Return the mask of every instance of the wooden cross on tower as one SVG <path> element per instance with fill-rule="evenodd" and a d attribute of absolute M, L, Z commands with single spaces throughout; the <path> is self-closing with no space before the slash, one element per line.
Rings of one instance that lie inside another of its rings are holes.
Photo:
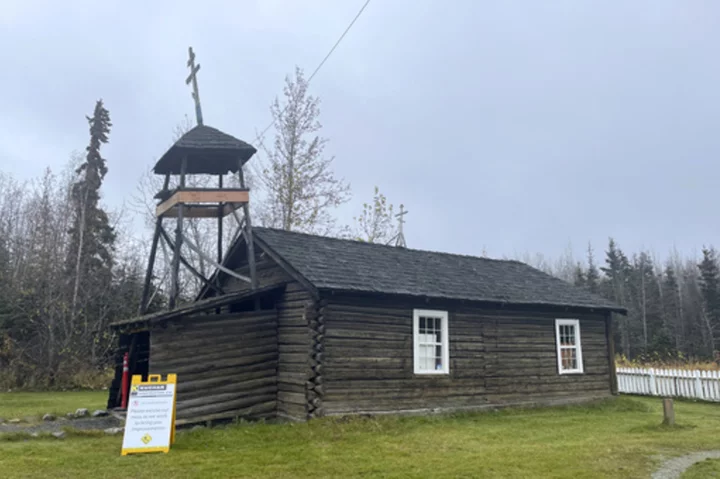
<path fill-rule="evenodd" d="M 189 58 L 187 64 L 191 71 L 186 80 L 186 86 L 192 82 L 193 91 L 192 96 L 195 102 L 197 125 L 203 125 L 203 121 L 197 81 L 197 74 L 200 69 L 200 64 L 195 65 L 195 55 L 191 46 L 189 49 Z"/>

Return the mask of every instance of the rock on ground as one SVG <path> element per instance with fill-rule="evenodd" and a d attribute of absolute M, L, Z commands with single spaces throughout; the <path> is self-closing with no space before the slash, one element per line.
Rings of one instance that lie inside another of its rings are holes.
<path fill-rule="evenodd" d="M 51 414 L 47 413 L 48 414 L 43 415 L 42 420 L 45 421 L 53 421 L 55 420 L 55 416 Z"/>
<path fill-rule="evenodd" d="M 17 418 L 15 418 L 7 421 L 8 424 L 17 424 L 21 422 L 21 420 Z"/>
<path fill-rule="evenodd" d="M 58 439 L 64 439 L 66 435 L 67 434 L 63 431 L 52 432 L 52 436 Z"/>
<path fill-rule="evenodd" d="M 84 417 L 88 415 L 88 409 L 84 408 L 80 408 L 78 409 L 77 409 L 74 415 L 76 416 L 74 417 Z"/>
<path fill-rule="evenodd" d="M 120 427 L 115 427 L 113 428 L 108 428 L 104 430 L 104 433 L 108 435 L 116 435 L 121 433 L 122 431 L 123 433 L 124 428 Z"/>
<path fill-rule="evenodd" d="M 703 461 L 707 459 L 716 459 L 720 458 L 720 450 L 716 450 L 712 451 L 704 451 L 690 454 L 668 460 L 652 475 L 652 479 L 679 479 L 684 472 L 695 463 Z"/>
<path fill-rule="evenodd" d="M 92 417 L 104 417 L 109 415 L 107 414 L 109 414 L 107 410 L 96 410 L 92 413 Z"/>

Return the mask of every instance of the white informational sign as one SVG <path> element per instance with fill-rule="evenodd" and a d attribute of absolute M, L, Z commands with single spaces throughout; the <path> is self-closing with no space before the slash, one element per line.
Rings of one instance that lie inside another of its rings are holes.
<path fill-rule="evenodd" d="M 141 382 L 140 376 L 134 376 L 130 389 L 124 435 L 121 454 L 125 455 L 134 453 L 153 452 L 169 452 L 170 446 L 174 439 L 175 405 L 176 382 L 175 375 L 169 375 L 167 381 L 159 381 L 159 376 L 150 376 L 150 382 Z"/>

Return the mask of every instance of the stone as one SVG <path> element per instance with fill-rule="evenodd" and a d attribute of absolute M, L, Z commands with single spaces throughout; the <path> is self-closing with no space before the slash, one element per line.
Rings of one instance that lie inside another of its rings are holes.
<path fill-rule="evenodd" d="M 17 418 L 7 420 L 8 424 L 17 424 L 21 422 L 21 420 Z"/>
<path fill-rule="evenodd" d="M 76 417 L 74 413 L 71 412 L 66 414 L 67 419 L 74 419 Z"/>
<path fill-rule="evenodd" d="M 44 415 L 43 414 L 42 419 L 44 421 L 53 421 L 56 419 L 54 415 L 48 413 Z"/>
<path fill-rule="evenodd" d="M 57 439 L 64 439 L 66 435 L 67 434 L 63 431 L 59 431 L 57 432 L 53 432 L 52 435 L 54 437 Z"/>
<path fill-rule="evenodd" d="M 96 410 L 92 413 L 92 417 L 104 417 L 109 415 L 107 414 L 109 414 L 107 410 Z"/>
<path fill-rule="evenodd" d="M 38 438 L 40 436 L 38 432 L 33 432 L 29 435 L 34 438 Z"/>
<path fill-rule="evenodd" d="M 116 435 L 122 433 L 124 429 L 120 427 L 115 427 L 113 428 L 108 428 L 104 430 L 104 433 L 107 435 Z"/>
<path fill-rule="evenodd" d="M 75 413 L 75 417 L 84 417 L 88 415 L 89 414 L 88 409 L 84 408 L 78 408 Z"/>
<path fill-rule="evenodd" d="M 203 429 L 206 427 L 201 425 L 197 425 L 195 426 L 194 426 L 189 430 L 193 431 Z"/>

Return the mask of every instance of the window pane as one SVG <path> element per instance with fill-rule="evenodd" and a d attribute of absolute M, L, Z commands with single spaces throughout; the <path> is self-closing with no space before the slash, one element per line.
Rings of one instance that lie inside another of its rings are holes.
<path fill-rule="evenodd" d="M 559 328 L 560 338 L 559 338 L 561 346 L 575 346 L 575 330 L 574 326 L 570 325 L 561 325 Z"/>
<path fill-rule="evenodd" d="M 426 318 L 424 317 L 420 317 L 419 320 L 419 333 L 421 334 L 425 334 L 426 326 Z"/>
<path fill-rule="evenodd" d="M 561 348 L 561 362 L 563 370 L 574 370 L 578 368 L 577 363 L 577 352 L 576 348 Z"/>

